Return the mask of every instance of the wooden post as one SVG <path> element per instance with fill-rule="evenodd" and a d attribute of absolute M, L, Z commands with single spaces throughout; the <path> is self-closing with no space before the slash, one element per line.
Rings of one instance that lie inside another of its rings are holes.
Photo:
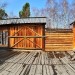
<path fill-rule="evenodd" d="M 4 43 L 3 34 L 3 30 L 2 33 L 2 46 Z"/>
<path fill-rule="evenodd" d="M 42 48 L 44 52 L 45 50 L 45 37 L 43 37 L 42 42 Z M 43 31 L 43 36 L 45 36 L 45 25 L 43 25 L 43 30 L 42 33 Z"/>

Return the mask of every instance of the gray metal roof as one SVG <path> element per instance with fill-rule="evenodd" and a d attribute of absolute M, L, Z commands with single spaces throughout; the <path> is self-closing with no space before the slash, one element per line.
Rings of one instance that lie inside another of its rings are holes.
<path fill-rule="evenodd" d="M 27 18 L 24 18 L 20 19 L 22 18 L 18 18 L 10 19 L 0 20 L 0 25 L 15 24 L 26 23 L 46 23 L 46 17 L 31 17 Z"/>

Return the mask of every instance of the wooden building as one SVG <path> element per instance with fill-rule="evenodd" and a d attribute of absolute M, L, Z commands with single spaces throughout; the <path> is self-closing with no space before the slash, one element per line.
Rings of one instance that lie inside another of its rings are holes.
<path fill-rule="evenodd" d="M 32 17 L 28 18 L 16 19 L 12 19 L 0 20 L 0 46 L 2 47 L 3 46 L 7 46 L 9 48 L 14 48 L 29 49 L 40 49 L 44 50 L 45 48 L 45 31 L 46 17 Z"/>
<path fill-rule="evenodd" d="M 49 29 L 49 30 L 45 32 L 46 37 L 45 46 L 45 51 L 68 51 L 73 50 L 73 33 L 72 29 Z"/>
<path fill-rule="evenodd" d="M 69 25 L 74 25 L 72 26 L 73 34 L 73 50 L 75 50 L 75 21 L 73 22 Z"/>

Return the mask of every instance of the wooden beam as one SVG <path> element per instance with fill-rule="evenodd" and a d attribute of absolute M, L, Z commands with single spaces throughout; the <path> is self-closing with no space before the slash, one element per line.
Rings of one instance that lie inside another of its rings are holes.
<path fill-rule="evenodd" d="M 13 36 L 23 29 L 23 27 L 20 29 L 11 36 Z"/>
<path fill-rule="evenodd" d="M 40 46 L 34 42 L 33 42 L 29 39 L 27 37 L 28 40 L 40 48 Z"/>
<path fill-rule="evenodd" d="M 23 40 L 26 39 L 24 36 L 23 39 L 22 39 L 14 44 L 12 47 L 13 47 Z M 28 40 L 40 48 L 40 46 L 34 42 L 33 42 L 27 38 L 27 39 Z"/>
<path fill-rule="evenodd" d="M 24 38 L 14 44 L 12 47 L 13 47 L 23 40 L 26 38 Z"/>
<path fill-rule="evenodd" d="M 47 36 L 7 36 L 10 38 L 45 38 Z"/>
<path fill-rule="evenodd" d="M 42 36 L 30 28 L 28 27 L 27 27 L 30 31 L 34 32 L 36 35 L 40 36 Z"/>

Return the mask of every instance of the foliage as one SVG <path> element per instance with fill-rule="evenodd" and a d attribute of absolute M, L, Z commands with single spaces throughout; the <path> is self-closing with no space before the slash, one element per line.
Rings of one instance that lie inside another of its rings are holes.
<path fill-rule="evenodd" d="M 31 4 L 28 3 L 24 4 L 24 5 L 22 9 L 19 13 L 19 17 L 22 18 L 29 17 L 30 15 L 30 5 Z"/>
<path fill-rule="evenodd" d="M 0 19 L 4 19 L 7 18 L 8 15 L 7 14 L 4 9 L 0 9 Z"/>

